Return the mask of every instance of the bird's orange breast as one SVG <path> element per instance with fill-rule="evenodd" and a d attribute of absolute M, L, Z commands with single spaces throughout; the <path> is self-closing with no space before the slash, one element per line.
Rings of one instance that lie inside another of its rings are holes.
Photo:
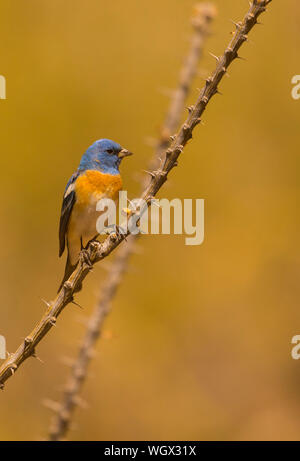
<path fill-rule="evenodd" d="M 78 205 L 82 205 L 84 206 L 90 204 L 92 200 L 98 200 L 103 197 L 110 198 L 115 201 L 118 197 L 118 193 L 122 187 L 122 180 L 120 175 L 105 174 L 95 170 L 88 170 L 82 175 L 80 175 L 76 181 L 75 189 L 76 195 L 76 201 Z"/>

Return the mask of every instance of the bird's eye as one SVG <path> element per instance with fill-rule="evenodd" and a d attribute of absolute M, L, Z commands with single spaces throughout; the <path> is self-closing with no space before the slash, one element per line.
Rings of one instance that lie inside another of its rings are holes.
<path fill-rule="evenodd" d="M 112 154 L 113 153 L 113 149 L 107 149 L 107 153 Z"/>

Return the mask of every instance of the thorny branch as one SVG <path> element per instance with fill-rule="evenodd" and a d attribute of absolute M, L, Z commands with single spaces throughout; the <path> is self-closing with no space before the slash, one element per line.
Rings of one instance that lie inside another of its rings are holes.
<path fill-rule="evenodd" d="M 130 236 L 127 243 L 120 248 L 116 257 L 117 259 L 113 265 L 115 270 L 109 270 L 109 275 L 106 279 L 106 283 L 103 284 L 100 297 L 89 320 L 85 335 L 80 347 L 78 355 L 71 368 L 71 373 L 64 389 L 62 403 L 53 402 L 49 401 L 45 404 L 56 413 L 50 428 L 48 438 L 49 441 L 58 441 L 63 439 L 71 424 L 71 420 L 75 407 L 82 405 L 79 395 L 80 391 L 87 376 L 87 370 L 90 362 L 93 356 L 94 346 L 98 339 L 101 333 L 101 328 L 108 313 L 111 307 L 111 301 L 121 282 L 123 274 L 126 269 L 128 260 L 133 250 L 134 244 L 134 237 Z"/>
<path fill-rule="evenodd" d="M 128 265 L 128 261 L 135 248 L 136 241 L 141 234 L 137 234 L 129 237 L 126 245 L 122 245 L 111 264 L 105 281 L 100 288 L 100 296 L 91 317 L 77 357 L 71 368 L 71 372 L 65 387 L 61 403 L 48 401 L 45 405 L 56 411 L 49 431 L 48 440 L 53 441 L 63 440 L 70 426 L 71 419 L 75 409 L 80 403 L 79 393 L 87 376 L 87 369 L 92 358 L 94 346 L 98 339 L 105 319 L 111 308 L 112 300 L 121 282 Z M 192 21 L 194 32 L 192 37 L 189 51 L 181 71 L 177 89 L 172 92 L 172 96 L 165 120 L 161 130 L 161 135 L 152 158 L 150 168 L 159 163 L 159 158 L 162 152 L 170 143 L 170 136 L 178 127 L 193 80 L 197 72 L 198 63 L 203 51 L 203 44 L 210 31 L 210 24 L 216 13 L 216 8 L 212 4 L 202 3 L 195 6 Z M 147 177 L 141 185 L 143 191 L 149 181 Z"/>
<path fill-rule="evenodd" d="M 172 140 L 171 144 L 164 153 L 160 167 L 151 172 L 151 179 L 149 184 L 145 189 L 141 197 L 149 206 L 153 198 L 167 180 L 168 174 L 178 163 L 178 159 L 188 141 L 192 138 L 193 130 L 200 122 L 207 105 L 213 96 L 218 93 L 218 86 L 233 61 L 239 57 L 238 52 L 241 47 L 248 39 L 248 34 L 257 23 L 260 15 L 266 11 L 266 7 L 273 0 L 252 0 L 248 11 L 243 20 L 235 24 L 236 29 L 230 42 L 222 56 L 216 58 L 217 62 L 215 70 L 207 80 L 195 104 L 189 108 L 189 114 L 186 120 Z M 108 256 L 127 236 L 123 234 L 111 234 L 102 244 L 98 242 L 92 242 L 86 251 L 82 251 L 78 265 L 73 273 L 61 289 L 54 300 L 49 303 L 45 313 L 33 330 L 24 340 L 15 352 L 9 356 L 0 368 L 0 388 L 4 389 L 4 384 L 16 371 L 25 360 L 35 355 L 36 346 L 55 324 L 59 315 L 66 306 L 73 301 L 73 296 L 91 269 L 94 264 Z"/>

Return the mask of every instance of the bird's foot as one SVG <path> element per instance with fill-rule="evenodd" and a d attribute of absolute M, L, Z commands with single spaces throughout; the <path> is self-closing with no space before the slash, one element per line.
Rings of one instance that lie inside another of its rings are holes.
<path fill-rule="evenodd" d="M 93 265 L 90 258 L 88 250 L 85 248 L 81 250 L 80 256 L 83 262 L 89 266 L 90 267 L 94 266 Z"/>
<path fill-rule="evenodd" d="M 91 239 L 90 239 L 87 245 L 87 246 L 92 243 L 96 241 L 97 241 L 97 239 L 99 235 L 98 233 Z"/>

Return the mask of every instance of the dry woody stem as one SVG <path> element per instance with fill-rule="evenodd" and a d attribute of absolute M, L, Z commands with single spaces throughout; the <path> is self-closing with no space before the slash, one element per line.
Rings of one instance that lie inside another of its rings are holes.
<path fill-rule="evenodd" d="M 51 407 L 55 412 L 47 440 L 54 441 L 63 440 L 70 427 L 72 416 L 76 407 L 80 404 L 79 394 L 87 376 L 88 365 L 92 358 L 95 344 L 99 338 L 104 321 L 111 308 L 112 301 L 126 271 L 130 257 L 135 250 L 136 241 L 141 234 L 129 236 L 127 243 L 119 249 L 110 267 L 105 281 L 100 288 L 100 296 L 90 320 L 76 360 L 73 365 L 63 393 L 62 403 L 52 402 Z M 189 51 L 181 70 L 178 85 L 172 96 L 165 120 L 161 130 L 161 135 L 152 158 L 150 168 L 159 163 L 159 158 L 162 152 L 170 143 L 170 136 L 179 126 L 180 120 L 184 111 L 186 100 L 191 88 L 192 83 L 197 73 L 198 64 L 202 54 L 204 42 L 210 31 L 210 24 L 216 13 L 215 7 L 210 4 L 202 3 L 195 6 L 192 22 L 194 30 Z M 148 177 L 141 185 L 143 191 L 148 183 Z"/>
<path fill-rule="evenodd" d="M 149 206 L 157 193 L 166 181 L 170 172 L 178 163 L 178 159 L 188 141 L 192 138 L 193 131 L 200 122 L 207 105 L 213 96 L 218 93 L 218 87 L 227 70 L 232 62 L 239 57 L 238 52 L 241 47 L 248 39 L 248 34 L 257 23 L 259 17 L 266 9 L 271 0 L 253 0 L 244 19 L 235 25 L 236 30 L 229 44 L 223 54 L 216 58 L 217 62 L 215 70 L 207 80 L 194 105 L 190 107 L 188 117 L 172 140 L 170 145 L 162 155 L 163 159 L 159 167 L 150 173 L 151 179 L 149 185 L 145 188 L 142 197 Z M 86 251 L 81 252 L 80 259 L 77 267 L 69 279 L 61 289 L 54 300 L 49 303 L 46 312 L 30 334 L 21 343 L 16 352 L 10 355 L 0 368 L 0 387 L 4 389 L 4 384 L 19 368 L 22 363 L 27 359 L 34 356 L 36 347 L 42 339 L 56 323 L 57 318 L 65 307 L 73 301 L 73 295 L 79 288 L 82 282 L 91 270 L 94 264 L 108 256 L 127 236 L 120 234 L 111 234 L 102 244 L 98 242 L 92 242 Z"/>
<path fill-rule="evenodd" d="M 113 264 L 114 270 L 110 270 L 107 278 L 101 289 L 101 294 L 88 323 L 87 329 L 80 347 L 78 355 L 71 367 L 71 372 L 64 389 L 61 403 L 55 402 L 51 402 L 46 405 L 56 412 L 50 428 L 48 436 L 48 441 L 56 441 L 63 440 L 70 427 L 73 413 L 76 407 L 81 405 L 82 400 L 79 395 L 84 382 L 87 378 L 87 372 L 89 364 L 93 357 L 94 350 L 94 346 L 100 336 L 103 323 L 111 308 L 111 301 L 115 294 L 118 287 L 122 281 L 122 277 L 126 269 L 128 260 L 132 252 L 135 243 L 133 236 L 128 238 L 128 242 L 120 248 Z"/>

